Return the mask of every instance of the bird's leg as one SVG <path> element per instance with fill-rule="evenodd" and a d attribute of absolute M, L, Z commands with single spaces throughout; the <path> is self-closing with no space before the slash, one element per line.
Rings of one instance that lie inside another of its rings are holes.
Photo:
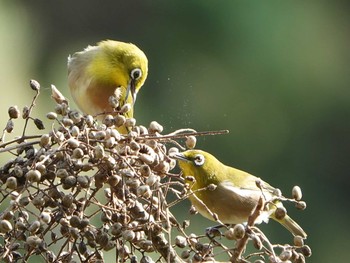
<path fill-rule="evenodd" d="M 211 239 L 217 236 L 221 236 L 222 234 L 220 230 L 219 229 L 223 227 L 227 227 L 230 226 L 226 224 L 224 225 L 220 224 L 222 225 L 218 225 L 206 228 L 205 232 L 207 237 Z"/>

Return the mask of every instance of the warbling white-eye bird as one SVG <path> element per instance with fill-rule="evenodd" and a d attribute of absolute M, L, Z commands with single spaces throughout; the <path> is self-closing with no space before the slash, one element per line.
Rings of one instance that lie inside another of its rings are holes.
<path fill-rule="evenodd" d="M 75 53 L 68 58 L 68 81 L 71 93 L 78 107 L 85 113 L 94 116 L 103 113 L 113 111 L 109 101 L 110 96 L 117 93 L 117 88 L 120 88 L 119 101 L 119 109 L 128 102 L 132 108 L 123 116 L 129 118 L 133 117 L 133 108 L 136 98 L 137 93 L 145 82 L 148 72 L 148 61 L 146 55 L 138 47 L 133 44 L 110 40 L 98 42 L 97 46 L 89 46 L 82 51 Z M 127 132 L 126 127 L 122 126 L 118 129 L 122 134 Z"/>
<path fill-rule="evenodd" d="M 210 220 L 214 220 L 213 216 L 208 210 L 217 215 L 219 220 L 225 224 L 237 224 L 247 222 L 249 217 L 255 209 L 262 194 L 266 202 L 270 202 L 276 193 L 276 189 L 260 179 L 248 173 L 223 164 L 211 154 L 200 150 L 189 150 L 172 156 L 177 159 L 185 179 L 190 176 L 194 177 L 194 181 L 187 181 L 197 198 L 192 195 L 189 196 L 191 203 L 195 206 L 199 213 Z M 303 229 L 293 220 L 287 214 L 281 219 L 277 219 L 274 212 L 277 208 L 283 206 L 280 201 L 274 201 L 274 203 L 267 203 L 266 210 L 257 218 L 256 223 L 266 222 L 270 218 L 274 219 L 285 227 L 295 236 L 299 236 L 306 238 L 307 236 Z M 216 186 L 215 190 L 211 189 L 196 191 L 196 190 L 204 188 L 212 184 Z M 260 180 L 260 184 L 261 188 L 257 187 L 257 180 Z"/>

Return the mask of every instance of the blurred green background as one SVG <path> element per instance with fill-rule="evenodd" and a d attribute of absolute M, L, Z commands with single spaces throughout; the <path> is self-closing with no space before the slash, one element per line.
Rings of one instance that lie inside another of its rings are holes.
<path fill-rule="evenodd" d="M 3 0 L 0 4 L 0 90 L 0 116 L 2 128 L 7 123 L 7 107 L 16 103 L 20 108 L 30 103 L 33 94 L 28 85 L 29 79 L 36 79 L 42 84 L 42 93 L 33 115 L 42 118 L 55 107 L 50 98 L 50 84 L 54 84 L 72 101 L 67 86 L 66 60 L 68 55 L 104 39 L 113 39 L 136 43 L 147 54 L 149 61 L 149 77 L 139 95 L 136 105 L 136 116 L 138 124 L 148 125 L 149 121 L 156 120 L 165 127 L 165 133 L 181 128 L 190 127 L 199 131 L 226 129 L 230 130 L 229 135 L 199 138 L 197 146 L 212 153 L 224 162 L 257 175 L 283 191 L 285 195 L 290 195 L 291 189 L 296 184 L 302 187 L 308 207 L 303 213 L 289 206 L 289 214 L 299 222 L 309 235 L 307 243 L 313 249 L 313 255 L 307 262 L 346 262 L 349 256 L 345 247 L 349 247 L 349 203 L 350 101 L 350 30 L 349 2 L 343 1 L 194 1 L 82 1 L 29 1 Z M 281 227 L 273 222 L 262 227 L 273 242 L 290 242 L 291 236 Z M 196 226 L 192 231 L 201 232 L 212 223 L 199 216 L 191 217 Z M 178 214 L 188 210 L 188 203 L 173 212 Z"/>

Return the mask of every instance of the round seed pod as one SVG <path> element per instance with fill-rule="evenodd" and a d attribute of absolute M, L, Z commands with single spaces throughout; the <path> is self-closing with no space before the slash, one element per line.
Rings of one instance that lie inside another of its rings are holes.
<path fill-rule="evenodd" d="M 69 194 L 65 195 L 64 195 L 62 199 L 62 205 L 67 208 L 69 208 L 73 203 L 74 199 L 73 195 Z"/>
<path fill-rule="evenodd" d="M 7 233 L 13 229 L 13 227 L 10 221 L 6 220 L 7 219 L 4 219 L 0 220 L 0 232 L 3 233 Z"/>
<path fill-rule="evenodd" d="M 51 221 L 51 213 L 48 211 L 43 211 L 40 215 L 40 217 L 39 217 L 41 221 L 45 223 L 45 224 L 49 224 Z"/>
<path fill-rule="evenodd" d="M 85 117 L 85 121 L 88 127 L 92 127 L 94 123 L 94 120 L 92 116 L 90 115 L 86 115 Z"/>
<path fill-rule="evenodd" d="M 292 256 L 292 251 L 288 249 L 284 249 L 286 250 L 283 250 L 279 256 L 279 257 L 282 261 L 286 261 L 290 259 Z"/>
<path fill-rule="evenodd" d="M 193 205 L 191 205 L 189 212 L 191 215 L 195 215 L 199 213 L 198 212 L 195 206 Z"/>
<path fill-rule="evenodd" d="M 110 137 L 107 139 L 106 140 L 104 144 L 107 148 L 112 148 L 116 145 L 116 141 L 115 137 Z"/>
<path fill-rule="evenodd" d="M 202 261 L 204 261 L 202 256 L 200 254 L 196 253 L 194 254 L 192 259 L 194 263 L 204 262 Z"/>
<path fill-rule="evenodd" d="M 297 201 L 300 201 L 302 198 L 302 192 L 300 187 L 298 186 L 294 186 L 292 190 L 292 194 L 293 198 Z"/>
<path fill-rule="evenodd" d="M 304 239 L 300 236 L 295 236 L 293 241 L 295 246 L 296 246 L 300 247 L 304 245 Z"/>
<path fill-rule="evenodd" d="M 139 156 L 140 160 L 146 164 L 150 165 L 151 164 L 155 161 L 155 157 L 153 155 L 141 153 L 140 155 L 139 153 Z"/>
<path fill-rule="evenodd" d="M 276 188 L 273 190 L 273 195 L 279 197 L 283 196 L 282 195 L 282 193 L 280 189 Z"/>
<path fill-rule="evenodd" d="M 189 250 L 184 250 L 183 252 L 182 250 L 180 257 L 181 255 L 181 258 L 185 260 L 189 258 L 191 254 Z"/>
<path fill-rule="evenodd" d="M 121 180 L 122 178 L 118 175 L 113 175 L 109 176 L 107 181 L 110 186 L 114 186 L 118 185 L 118 184 Z"/>
<path fill-rule="evenodd" d="M 263 246 L 261 239 L 258 237 L 260 236 L 254 235 L 251 236 L 253 243 L 254 247 L 258 250 L 261 250 Z"/>
<path fill-rule="evenodd" d="M 301 201 L 300 201 L 295 204 L 295 205 L 297 209 L 301 210 L 305 210 L 307 206 L 306 203 L 307 202 Z"/>
<path fill-rule="evenodd" d="M 188 136 L 186 139 L 185 143 L 187 148 L 190 149 L 191 149 L 195 148 L 197 139 L 196 138 L 195 136 Z"/>
<path fill-rule="evenodd" d="M 127 118 L 125 122 L 125 126 L 128 127 L 132 128 L 133 127 L 136 125 L 136 119 L 134 118 Z"/>
<path fill-rule="evenodd" d="M 8 188 L 13 190 L 17 188 L 17 178 L 16 178 L 12 176 L 11 176 L 6 179 L 6 183 L 5 183 Z"/>
<path fill-rule="evenodd" d="M 68 146 L 74 149 L 78 147 L 79 147 L 80 143 L 78 140 L 72 137 L 73 138 L 70 138 L 67 140 Z"/>
<path fill-rule="evenodd" d="M 303 245 L 300 250 L 301 250 L 301 253 L 306 257 L 310 257 L 312 254 L 311 248 L 307 245 Z"/>
<path fill-rule="evenodd" d="M 212 183 L 213 184 L 209 184 L 207 187 L 208 190 L 210 191 L 214 191 L 217 187 L 217 185 Z"/>
<path fill-rule="evenodd" d="M 67 117 L 63 117 L 65 118 L 62 118 L 62 122 L 65 127 L 70 127 L 74 125 L 74 124 L 73 120 Z M 72 135 L 74 136 L 73 133 Z"/>
<path fill-rule="evenodd" d="M 41 163 L 37 164 L 35 167 L 42 175 L 46 174 L 47 169 L 45 165 Z"/>
<path fill-rule="evenodd" d="M 170 149 L 169 147 L 168 154 L 170 156 L 171 156 L 175 154 L 178 154 L 179 153 L 179 149 L 175 147 L 171 147 Z"/>
<path fill-rule="evenodd" d="M 104 246 L 103 245 L 103 250 L 106 251 L 108 251 L 116 247 L 116 242 L 112 240 L 108 240 L 107 244 Z"/>
<path fill-rule="evenodd" d="M 129 103 L 127 103 L 123 105 L 120 110 L 120 113 L 124 114 L 130 111 L 132 107 L 131 106 Z"/>
<path fill-rule="evenodd" d="M 72 110 L 73 111 L 69 111 L 68 115 L 71 120 L 72 120 L 74 124 L 80 123 L 83 118 L 82 114 L 80 112 Z"/>
<path fill-rule="evenodd" d="M 46 116 L 49 120 L 53 120 L 57 119 L 57 113 L 54 112 L 50 112 L 46 114 Z"/>
<path fill-rule="evenodd" d="M 234 234 L 234 230 L 233 228 L 229 228 L 229 229 L 225 231 L 224 236 L 229 240 L 234 240 L 236 239 Z"/>
<path fill-rule="evenodd" d="M 158 171 L 159 173 L 164 175 L 168 173 L 170 169 L 170 165 L 169 162 L 168 162 L 164 160 L 164 161 L 159 162 L 159 164 L 154 167 L 154 170 Z"/>
<path fill-rule="evenodd" d="M 152 196 L 152 190 L 151 190 L 149 185 L 145 184 L 147 185 L 142 185 L 137 188 L 137 196 L 141 196 L 148 199 L 149 198 Z"/>
<path fill-rule="evenodd" d="M 149 253 L 154 251 L 154 247 L 152 241 L 150 240 L 141 240 L 138 242 L 138 246 L 146 252 L 148 252 Z"/>
<path fill-rule="evenodd" d="M 110 127 L 114 125 L 114 117 L 111 115 L 109 114 L 105 116 L 103 121 L 103 125 L 104 124 L 108 127 Z"/>
<path fill-rule="evenodd" d="M 72 156 L 73 158 L 78 159 L 82 158 L 84 155 L 84 151 L 80 148 L 75 148 L 73 151 Z"/>
<path fill-rule="evenodd" d="M 32 222 L 29 227 L 28 230 L 33 234 L 37 233 L 40 228 L 41 224 L 40 221 L 36 220 Z"/>
<path fill-rule="evenodd" d="M 157 149 L 158 145 L 158 142 L 155 140 L 148 140 L 144 143 L 147 145 L 153 149 L 153 150 Z"/>
<path fill-rule="evenodd" d="M 102 131 L 97 131 L 95 134 L 94 138 L 97 140 L 104 140 L 106 138 L 107 134 L 105 130 L 100 130 Z"/>
<path fill-rule="evenodd" d="M 139 134 L 142 135 L 147 135 L 148 133 L 148 131 L 146 127 L 141 125 L 137 127 L 139 127 Z"/>
<path fill-rule="evenodd" d="M 141 258 L 140 263 L 154 263 L 154 262 L 151 257 L 145 255 Z"/>
<path fill-rule="evenodd" d="M 116 127 L 120 127 L 124 125 L 126 121 L 126 120 L 125 116 L 121 115 L 116 115 L 118 116 L 115 116 L 114 120 Z"/>
<path fill-rule="evenodd" d="M 116 94 L 112 94 L 114 95 L 109 96 L 108 101 L 109 105 L 113 108 L 117 108 L 119 105 L 119 96 L 116 95 Z"/>
<path fill-rule="evenodd" d="M 29 107 L 28 106 L 24 106 L 22 112 L 22 117 L 23 119 L 27 119 L 29 116 Z"/>
<path fill-rule="evenodd" d="M 63 179 L 62 185 L 63 189 L 69 189 L 75 186 L 77 182 L 77 178 L 75 176 L 71 175 Z"/>
<path fill-rule="evenodd" d="M 192 245 L 190 246 L 195 246 L 196 244 L 197 242 L 198 244 L 198 238 L 196 234 L 192 233 L 188 236 L 188 242 Z"/>
<path fill-rule="evenodd" d="M 16 165 L 13 170 L 14 174 L 17 178 L 19 178 L 23 176 L 23 171 L 21 167 L 17 165 Z"/>
<path fill-rule="evenodd" d="M 90 220 L 88 218 L 84 218 L 82 219 L 81 219 L 79 227 L 79 229 L 83 229 L 89 225 L 90 224 Z"/>
<path fill-rule="evenodd" d="M 74 227 L 70 227 L 69 230 L 70 237 L 74 239 L 75 240 L 79 238 L 79 231 L 78 229 Z"/>
<path fill-rule="evenodd" d="M 41 90 L 40 89 L 40 83 L 37 81 L 33 79 L 31 79 L 29 83 L 32 90 L 37 91 Z"/>
<path fill-rule="evenodd" d="M 44 147 L 50 144 L 51 142 L 51 138 L 49 134 L 43 134 L 40 139 L 40 146 L 43 147 Z"/>
<path fill-rule="evenodd" d="M 109 240 L 108 238 L 108 234 L 103 232 L 99 234 L 96 237 L 96 241 L 99 245 L 103 247 L 106 246 Z"/>
<path fill-rule="evenodd" d="M 111 234 L 118 237 L 119 236 L 122 234 L 123 227 L 121 223 L 117 222 L 118 223 L 114 223 L 112 226 L 111 230 Z"/>
<path fill-rule="evenodd" d="M 14 190 L 10 192 L 9 197 L 11 201 L 10 200 L 9 207 L 11 209 L 15 209 L 17 206 L 17 201 L 21 196 L 22 195 L 18 192 Z"/>
<path fill-rule="evenodd" d="M 84 255 L 87 251 L 87 247 L 84 241 L 82 240 L 78 245 L 78 250 L 80 254 Z"/>
<path fill-rule="evenodd" d="M 28 181 L 33 182 L 40 182 L 41 178 L 41 173 L 37 170 L 29 170 L 26 174 L 25 176 Z"/>
<path fill-rule="evenodd" d="M 278 207 L 275 211 L 274 216 L 275 214 L 275 218 L 278 220 L 281 220 L 286 216 L 287 212 L 285 208 L 283 207 Z"/>
<path fill-rule="evenodd" d="M 130 230 L 126 230 L 122 232 L 122 236 L 124 240 L 128 241 L 132 241 L 135 237 L 136 236 L 134 231 Z"/>
<path fill-rule="evenodd" d="M 58 143 L 62 143 L 65 139 L 65 137 L 63 133 L 59 131 L 57 131 L 54 136 L 54 141 Z"/>
<path fill-rule="evenodd" d="M 95 158 L 100 159 L 104 157 L 105 151 L 104 153 L 104 148 L 100 145 L 96 145 L 94 148 L 94 152 Z"/>
<path fill-rule="evenodd" d="M 182 236 L 179 235 L 175 237 L 175 242 L 176 246 L 181 247 L 179 248 L 183 248 L 187 246 L 188 244 L 186 238 Z"/>
<path fill-rule="evenodd" d="M 56 172 L 56 176 L 59 178 L 63 179 L 69 176 L 69 174 L 67 170 L 63 168 L 62 169 L 58 169 Z"/>
<path fill-rule="evenodd" d="M 38 236 L 29 236 L 28 238 L 27 236 L 26 243 L 29 247 L 38 247 L 42 241 Z"/>
<path fill-rule="evenodd" d="M 242 224 L 238 224 L 234 226 L 233 231 L 234 236 L 236 240 L 238 240 L 243 238 L 245 234 L 245 228 Z"/>
<path fill-rule="evenodd" d="M 19 205 L 23 207 L 27 206 L 30 202 L 31 201 L 29 197 L 27 195 L 26 197 L 22 197 L 19 201 Z"/>
<path fill-rule="evenodd" d="M 141 147 L 140 146 L 137 142 L 133 141 L 131 141 L 129 147 L 130 145 L 130 149 L 136 152 L 137 151 L 139 151 Z"/>
<path fill-rule="evenodd" d="M 80 217 L 79 217 L 75 215 L 74 215 L 70 218 L 69 222 L 72 227 L 78 228 L 80 225 L 81 221 Z"/>
<path fill-rule="evenodd" d="M 70 132 L 72 136 L 76 138 L 77 137 L 80 135 L 80 130 L 77 126 L 73 125 L 75 126 L 72 126 Z"/>
<path fill-rule="evenodd" d="M 159 122 L 153 121 L 152 121 L 149 126 L 149 132 L 152 134 L 157 133 L 161 133 L 163 130 L 163 126 L 158 123 Z"/>
<path fill-rule="evenodd" d="M 17 105 L 9 107 L 8 112 L 10 118 L 12 119 L 16 119 L 20 116 L 20 112 Z"/>
<path fill-rule="evenodd" d="M 149 177 L 151 175 L 151 171 L 150 167 L 146 164 L 145 164 L 141 166 L 139 170 L 141 175 L 144 177 Z"/>
<path fill-rule="evenodd" d="M 90 186 L 90 182 L 91 182 L 89 177 L 87 176 L 78 176 L 77 179 L 77 183 L 83 188 L 88 188 Z"/>
<path fill-rule="evenodd" d="M 41 208 L 45 203 L 45 199 L 44 201 L 43 196 L 39 194 L 40 195 L 35 196 L 32 201 L 32 204 L 38 208 Z"/>
<path fill-rule="evenodd" d="M 121 136 L 119 132 L 115 129 L 110 129 L 110 137 L 112 137 L 116 139 L 116 141 L 119 141 L 121 138 Z"/>
<path fill-rule="evenodd" d="M 27 225 L 21 221 L 17 221 L 15 225 L 15 228 L 21 231 L 27 230 Z"/>

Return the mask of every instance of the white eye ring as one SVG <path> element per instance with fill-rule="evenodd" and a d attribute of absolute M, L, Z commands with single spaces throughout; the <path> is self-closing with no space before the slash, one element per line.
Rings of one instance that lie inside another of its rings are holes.
<path fill-rule="evenodd" d="M 205 161 L 205 157 L 201 154 L 197 154 L 194 159 L 194 162 L 196 166 L 201 166 L 203 165 Z"/>
<path fill-rule="evenodd" d="M 137 68 L 136 68 L 132 70 L 130 74 L 130 75 L 133 80 L 137 80 L 137 79 L 141 78 L 142 74 L 142 73 L 141 69 Z"/>

